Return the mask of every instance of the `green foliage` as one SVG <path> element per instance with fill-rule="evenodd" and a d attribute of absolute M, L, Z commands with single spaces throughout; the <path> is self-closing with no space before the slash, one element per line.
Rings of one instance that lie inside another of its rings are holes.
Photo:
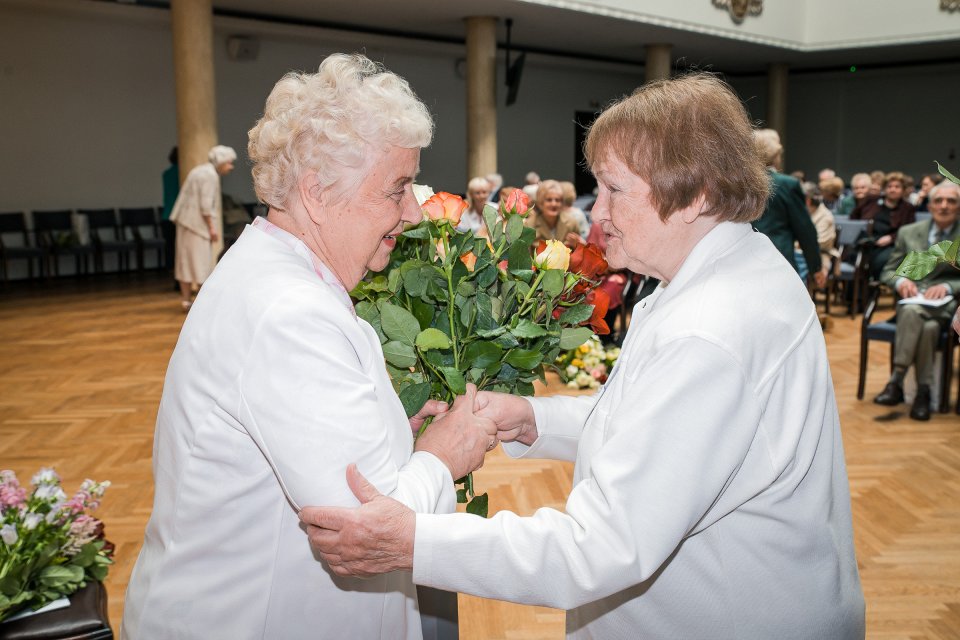
<path fill-rule="evenodd" d="M 430 397 L 452 403 L 470 381 L 479 388 L 532 396 L 533 381 L 543 376 L 544 367 L 573 339 L 579 346 L 593 331 L 580 325 L 590 320 L 592 305 L 582 304 L 583 293 L 572 294 L 581 277 L 561 270 L 536 270 L 532 262 L 534 234 L 519 215 L 508 214 L 503 225 L 493 207 L 484 210 L 486 237 L 477 237 L 471 232 L 458 232 L 449 224 L 426 220 L 400 234 L 389 265 L 383 272 L 371 274 L 353 290 L 358 316 L 370 323 L 380 336 L 388 368 L 408 417 L 414 415 Z M 467 477 L 460 497 L 469 501 L 468 512 L 486 515 L 487 497 L 474 495 L 471 476 Z"/>

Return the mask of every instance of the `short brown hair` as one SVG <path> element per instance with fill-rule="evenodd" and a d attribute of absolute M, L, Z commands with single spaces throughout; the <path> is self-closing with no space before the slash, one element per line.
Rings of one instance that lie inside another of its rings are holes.
<path fill-rule="evenodd" d="M 585 156 L 591 168 L 609 154 L 624 162 L 631 171 L 651 186 L 651 203 L 665 221 L 673 212 L 688 207 L 702 194 L 709 208 L 704 214 L 716 216 L 720 221 L 748 222 L 758 219 L 763 213 L 770 189 L 768 175 L 753 142 L 751 126 L 743 105 L 730 87 L 713 75 L 698 72 L 672 79 L 653 81 L 637 89 L 633 94 L 609 107 L 592 125 L 585 144 Z"/>
<path fill-rule="evenodd" d="M 561 184 L 555 180 L 545 180 L 540 182 L 536 193 L 535 204 L 538 211 L 542 211 L 542 205 L 546 197 L 549 192 L 558 192 L 562 200 L 563 194 L 563 190 Z"/>
<path fill-rule="evenodd" d="M 907 184 L 907 180 L 906 175 L 901 172 L 897 171 L 893 171 L 886 174 L 883 180 L 882 185 L 885 189 L 888 183 L 895 181 L 900 183 L 902 187 L 906 188 Z"/>
<path fill-rule="evenodd" d="M 819 188 L 823 195 L 831 199 L 837 198 L 843 193 L 844 183 L 840 177 L 833 177 L 820 181 Z"/>

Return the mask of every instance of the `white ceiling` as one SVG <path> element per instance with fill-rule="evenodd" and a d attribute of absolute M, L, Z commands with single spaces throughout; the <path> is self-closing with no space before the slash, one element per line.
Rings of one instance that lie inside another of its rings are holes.
<path fill-rule="evenodd" d="M 269 0 L 214 0 L 215 11 L 219 14 L 399 35 L 462 42 L 465 33 L 464 18 L 471 16 L 493 16 L 501 18 L 498 39 L 502 46 L 506 39 L 505 18 L 513 19 L 512 42 L 514 49 L 567 56 L 602 59 L 642 65 L 646 44 L 670 42 L 679 67 L 696 66 L 733 74 L 761 73 L 770 62 L 786 62 L 794 69 L 864 67 L 928 61 L 960 60 L 960 27 L 954 39 L 920 43 L 814 51 L 758 44 L 700 33 L 517 0 Z M 675 0 L 679 2 L 702 2 L 706 13 L 719 11 L 706 0 Z M 141 1 L 140 4 L 166 4 Z"/>

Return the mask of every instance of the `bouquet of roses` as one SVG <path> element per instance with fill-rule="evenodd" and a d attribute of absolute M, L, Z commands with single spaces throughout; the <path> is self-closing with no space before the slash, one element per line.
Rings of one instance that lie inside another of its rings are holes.
<path fill-rule="evenodd" d="M 60 479 L 52 469 L 42 469 L 32 478 L 33 490 L 29 493 L 19 483 L 15 474 L 8 470 L 0 471 L 0 622 L 24 608 L 37 609 L 49 602 L 71 594 L 92 580 L 101 581 L 105 578 L 112 559 L 113 546 L 103 539 L 103 524 L 88 514 L 97 508 L 109 482 L 84 481 L 76 494 L 69 499 L 60 486 Z"/>
<path fill-rule="evenodd" d="M 390 375 L 408 416 L 414 415 L 430 397 L 450 402 L 471 382 L 479 388 L 532 396 L 534 379 L 543 379 L 545 366 L 552 366 L 559 353 L 582 344 L 596 330 L 586 325 L 602 323 L 610 299 L 595 286 L 607 266 L 597 246 L 583 245 L 572 252 L 560 242 L 550 241 L 533 252 L 534 230 L 523 224 L 530 203 L 526 195 L 516 189 L 498 209 L 488 205 L 483 214 L 484 227 L 478 234 L 455 229 L 468 203 L 456 196 L 417 185 L 416 190 L 425 220 L 402 233 L 386 270 L 370 275 L 353 290 L 357 314 L 369 322 L 379 334 Z M 467 503 L 468 512 L 486 516 L 487 494 L 475 495 L 472 474 L 459 480 L 458 501 Z"/>
<path fill-rule="evenodd" d="M 598 337 L 594 335 L 588 341 L 576 348 L 563 353 L 557 358 L 556 363 L 561 378 L 570 389 L 596 389 L 605 382 L 608 376 L 620 354 L 620 349 L 616 347 L 606 349 Z"/>

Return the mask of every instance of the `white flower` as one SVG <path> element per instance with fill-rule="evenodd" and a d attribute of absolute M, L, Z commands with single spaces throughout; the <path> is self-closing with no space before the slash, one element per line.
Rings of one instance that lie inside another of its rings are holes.
<path fill-rule="evenodd" d="M 590 374 L 586 372 L 581 372 L 576 376 L 575 381 L 579 388 L 585 388 L 589 387 L 594 380 Z"/>
<path fill-rule="evenodd" d="M 43 519 L 43 515 L 38 513 L 31 512 L 26 514 L 23 521 L 25 530 L 34 530 L 40 523 Z"/>
<path fill-rule="evenodd" d="M 18 540 L 18 534 L 15 525 L 11 524 L 5 524 L 0 530 L 0 539 L 9 546 L 13 546 Z"/>
<path fill-rule="evenodd" d="M 568 377 L 574 377 L 578 373 L 579 369 L 575 366 L 571 364 L 567 366 L 565 371 Z"/>
<path fill-rule="evenodd" d="M 429 186 L 425 185 L 413 184 L 412 189 L 419 205 L 421 205 L 434 195 L 433 189 Z"/>
<path fill-rule="evenodd" d="M 59 486 L 54 484 L 40 484 L 34 493 L 34 497 L 49 502 L 59 502 L 65 500 L 67 496 Z"/>
<path fill-rule="evenodd" d="M 547 240 L 545 249 L 536 255 L 533 261 L 537 268 L 544 270 L 551 269 L 566 271 L 569 265 L 571 250 L 560 241 L 556 240 Z"/>
<path fill-rule="evenodd" d="M 576 381 L 575 380 L 571 380 L 565 385 L 569 388 L 574 389 L 578 389 L 579 387 Z"/>
<path fill-rule="evenodd" d="M 60 483 L 60 478 L 52 468 L 41 468 L 39 472 L 34 475 L 31 481 L 33 485 L 51 485 Z"/>

